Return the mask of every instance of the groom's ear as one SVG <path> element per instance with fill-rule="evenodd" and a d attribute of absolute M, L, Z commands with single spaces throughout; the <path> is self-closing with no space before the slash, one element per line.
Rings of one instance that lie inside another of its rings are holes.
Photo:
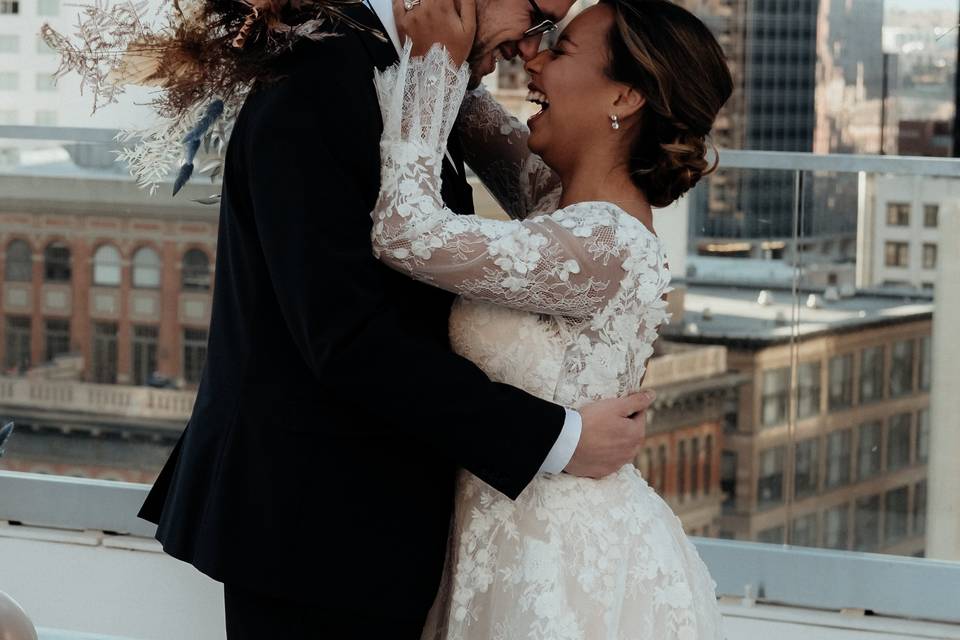
<path fill-rule="evenodd" d="M 625 119 L 635 114 L 645 105 L 646 101 L 645 97 L 632 87 L 624 85 L 617 97 L 614 104 L 621 119 Z"/>

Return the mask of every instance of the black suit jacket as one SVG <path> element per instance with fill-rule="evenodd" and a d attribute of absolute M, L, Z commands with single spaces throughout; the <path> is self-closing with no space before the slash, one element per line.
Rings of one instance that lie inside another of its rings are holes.
<path fill-rule="evenodd" d="M 397 60 L 392 44 L 340 25 L 339 36 L 298 46 L 289 58 L 285 79 L 252 91 L 238 117 L 226 156 L 208 356 L 190 421 L 139 514 L 158 525 L 157 536 L 167 552 L 216 579 L 263 592 L 338 608 L 392 610 L 406 616 L 424 614 L 434 597 L 443 563 L 457 466 L 464 467 L 513 498 L 531 481 L 562 428 L 564 410 L 506 385 L 491 383 L 475 365 L 451 352 L 446 332 L 452 295 L 416 282 L 382 266 L 371 256 L 369 215 L 378 194 L 381 121 L 371 73 Z M 473 211 L 461 161 L 458 174 L 445 162 L 443 196 L 454 209 Z M 361 5 L 350 9 L 357 18 L 379 28 L 375 15 Z"/>

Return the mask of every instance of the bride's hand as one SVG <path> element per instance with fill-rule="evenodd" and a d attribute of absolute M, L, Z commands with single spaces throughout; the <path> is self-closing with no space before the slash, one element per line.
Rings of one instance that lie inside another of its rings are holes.
<path fill-rule="evenodd" d="M 399 16 L 398 21 L 398 30 L 402 39 L 405 35 L 413 41 L 412 56 L 423 56 L 433 44 L 440 43 L 446 47 L 457 67 L 466 60 L 472 47 L 476 29 L 476 9 L 475 0 L 422 0 L 408 11 L 406 7 L 411 2 L 416 4 L 417 0 L 393 0 L 395 15 Z"/>

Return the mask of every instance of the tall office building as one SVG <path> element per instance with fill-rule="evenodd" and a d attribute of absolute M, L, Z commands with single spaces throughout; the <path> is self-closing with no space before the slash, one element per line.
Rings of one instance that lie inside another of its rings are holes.
<path fill-rule="evenodd" d="M 882 48 L 883 0 L 713 0 L 686 0 L 684 4 L 703 18 L 714 31 L 727 54 L 738 87 L 722 113 L 713 137 L 720 147 L 797 152 L 877 152 L 880 129 L 884 62 Z M 799 190 L 793 171 L 723 171 L 695 196 L 691 241 L 695 246 L 725 252 L 724 240 L 735 239 L 742 255 L 777 257 L 796 230 L 806 238 L 854 236 L 856 225 L 855 185 L 833 178 L 820 180 L 806 174 Z M 803 215 L 794 218 L 797 193 L 803 198 Z"/>

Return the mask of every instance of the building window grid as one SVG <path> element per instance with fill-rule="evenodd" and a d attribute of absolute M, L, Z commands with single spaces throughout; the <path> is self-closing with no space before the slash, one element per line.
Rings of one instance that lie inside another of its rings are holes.
<path fill-rule="evenodd" d="M 696 499 L 700 492 L 700 470 L 701 466 L 700 455 L 700 439 L 695 437 L 690 440 L 691 449 L 690 462 L 690 491 L 692 499 Z"/>
<path fill-rule="evenodd" d="M 795 450 L 794 489 L 794 495 L 798 499 L 814 495 L 818 492 L 819 464 L 819 443 L 818 438 L 810 438 L 796 443 Z"/>
<path fill-rule="evenodd" d="M 831 432 L 826 436 L 827 449 L 825 487 L 831 489 L 849 484 L 851 476 L 852 430 L 848 428 Z"/>
<path fill-rule="evenodd" d="M 790 544 L 800 546 L 816 547 L 818 543 L 818 514 L 815 512 L 800 516 L 793 519 L 791 525 L 791 531 Z"/>
<path fill-rule="evenodd" d="M 761 509 L 782 504 L 784 495 L 783 486 L 785 447 L 779 446 L 761 451 L 759 458 L 759 471 L 757 497 L 758 508 Z"/>
<path fill-rule="evenodd" d="M 7 244 L 5 262 L 5 280 L 8 282 L 30 282 L 32 279 L 32 265 L 33 261 L 31 248 L 24 240 L 14 240 Z"/>
<path fill-rule="evenodd" d="M 70 282 L 72 274 L 71 257 L 70 248 L 64 244 L 58 243 L 53 243 L 44 248 L 44 280 L 47 282 Z"/>
<path fill-rule="evenodd" d="M 93 276 L 93 284 L 96 286 L 120 286 L 122 277 L 122 264 L 120 251 L 115 247 L 111 245 L 102 245 L 96 251 L 94 255 Z"/>
<path fill-rule="evenodd" d="M 37 11 L 39 16 L 57 16 L 60 12 L 60 0 L 38 0 Z"/>
<path fill-rule="evenodd" d="M 930 411 L 928 407 L 918 412 L 917 417 L 917 429 L 916 456 L 918 464 L 924 464 L 928 462 L 929 458 L 930 429 Z"/>
<path fill-rule="evenodd" d="M 762 379 L 761 424 L 764 427 L 774 426 L 780 424 L 786 420 L 789 406 L 789 369 L 785 367 L 776 369 L 764 371 Z"/>
<path fill-rule="evenodd" d="M 134 253 L 133 262 L 132 283 L 134 288 L 159 288 L 161 283 L 161 262 L 160 257 L 157 251 L 150 247 L 142 247 Z"/>
<path fill-rule="evenodd" d="M 847 549 L 849 546 L 849 534 L 850 528 L 849 524 L 850 508 L 849 502 L 826 509 L 824 513 L 824 546 L 828 548 L 837 549 Z"/>
<path fill-rule="evenodd" d="M 0 15 L 18 15 L 20 12 L 20 5 L 19 0 L 0 0 Z"/>
<path fill-rule="evenodd" d="M 861 353 L 860 362 L 860 402 L 865 403 L 883 399 L 884 381 L 884 349 L 882 345 L 864 349 Z"/>
<path fill-rule="evenodd" d="M 20 48 L 20 41 L 18 35 L 0 34 L 0 53 L 18 53 Z"/>
<path fill-rule="evenodd" d="M 37 109 L 34 114 L 34 124 L 38 126 L 58 126 L 59 116 L 57 110 L 46 109 Z"/>
<path fill-rule="evenodd" d="M 117 337 L 117 325 L 113 323 L 94 323 L 93 328 L 93 381 L 102 384 L 115 384 L 117 380 L 118 360 Z"/>
<path fill-rule="evenodd" d="M 821 384 L 821 368 L 820 361 L 799 363 L 797 370 L 798 384 L 797 407 L 797 418 L 804 418 L 820 414 Z"/>
<path fill-rule="evenodd" d="M 909 466 L 910 462 L 911 429 L 912 413 L 902 413 L 890 417 L 887 424 L 886 445 L 886 472 L 894 471 Z"/>
<path fill-rule="evenodd" d="M 677 449 L 676 482 L 676 493 L 678 501 L 683 502 L 685 498 L 688 487 L 686 482 L 687 464 L 687 460 L 686 441 L 682 440 L 678 442 Z"/>
<path fill-rule="evenodd" d="M 50 73 L 37 73 L 35 77 L 35 87 L 38 92 L 44 92 L 55 91 L 57 87 L 55 78 Z"/>
<path fill-rule="evenodd" d="M 713 439 L 713 435 L 707 435 L 705 439 L 704 452 L 703 477 L 703 494 L 708 497 L 711 493 L 712 473 Z"/>
<path fill-rule="evenodd" d="M 186 291 L 207 291 L 210 289 L 211 279 L 209 259 L 205 253 L 198 249 L 191 249 L 184 254 L 182 265 L 182 289 Z"/>
<path fill-rule="evenodd" d="M 5 324 L 4 372 L 18 374 L 26 371 L 31 366 L 31 321 L 30 317 L 7 316 Z"/>
<path fill-rule="evenodd" d="M 926 530 L 926 513 L 927 491 L 927 480 L 925 479 L 914 485 L 914 492 L 912 510 L 912 529 L 913 535 L 923 535 Z"/>
<path fill-rule="evenodd" d="M 910 220 L 910 204 L 901 202 L 889 202 L 887 205 L 887 214 L 886 218 L 888 226 L 909 226 Z"/>
<path fill-rule="evenodd" d="M 880 474 L 882 461 L 882 424 L 878 421 L 861 424 L 858 430 L 857 455 L 857 479 L 861 481 Z"/>
<path fill-rule="evenodd" d="M 831 358 L 828 367 L 828 405 L 830 411 L 849 408 L 853 402 L 853 354 L 845 354 Z"/>
<path fill-rule="evenodd" d="M 856 498 L 854 512 L 854 549 L 860 551 L 869 551 L 876 550 L 880 543 L 880 495 L 874 495 Z"/>
<path fill-rule="evenodd" d="M 45 358 L 48 362 L 52 361 L 57 357 L 71 352 L 71 341 L 70 324 L 69 320 L 63 319 L 47 319 L 45 322 Z"/>
<path fill-rule="evenodd" d="M 914 340 L 904 340 L 893 343 L 891 350 L 891 368 L 889 376 L 890 383 L 889 390 L 891 397 L 898 397 L 913 393 Z"/>
<path fill-rule="evenodd" d="M 924 216 L 924 228 L 938 228 L 939 206 L 936 204 L 923 204 Z"/>
<path fill-rule="evenodd" d="M 919 388 L 923 391 L 929 391 L 931 387 L 932 377 L 932 340 L 931 336 L 925 336 L 920 339 L 919 358 Z"/>
<path fill-rule="evenodd" d="M 887 241 L 885 244 L 885 267 L 905 268 L 909 266 L 909 243 L 896 241 Z"/>
<path fill-rule="evenodd" d="M 207 354 L 207 330 L 184 328 L 183 339 L 183 376 L 185 381 L 192 385 L 199 384 Z"/>
<path fill-rule="evenodd" d="M 922 247 L 922 267 L 925 269 L 936 269 L 937 263 L 937 244 L 931 243 L 924 243 Z"/>
<path fill-rule="evenodd" d="M 132 375 L 133 385 L 145 385 L 157 370 L 158 362 L 158 343 L 159 331 L 157 326 L 133 326 L 132 359 L 133 368 Z"/>
<path fill-rule="evenodd" d="M 19 89 L 19 75 L 17 72 L 5 71 L 0 73 L 0 91 L 15 91 Z"/>
<path fill-rule="evenodd" d="M 908 497 L 909 487 L 905 485 L 888 491 L 884 495 L 884 544 L 889 545 L 904 539 L 908 534 Z"/>
<path fill-rule="evenodd" d="M 52 55 L 57 53 L 57 51 L 48 45 L 42 37 L 38 37 L 36 41 L 36 52 L 41 55 Z"/>
<path fill-rule="evenodd" d="M 772 544 L 783 544 L 785 529 L 783 525 L 779 525 L 762 530 L 757 533 L 757 542 Z"/>

